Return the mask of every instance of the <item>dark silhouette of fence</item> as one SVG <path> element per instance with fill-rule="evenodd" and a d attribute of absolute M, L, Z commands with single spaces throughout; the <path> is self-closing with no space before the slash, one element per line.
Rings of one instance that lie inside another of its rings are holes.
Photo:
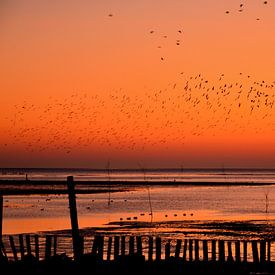
<path fill-rule="evenodd" d="M 147 261 L 156 261 L 173 259 L 190 262 L 196 262 L 200 261 L 209 262 L 234 262 L 238 263 L 243 262 L 264 263 L 271 262 L 271 246 L 272 242 L 263 240 L 242 241 L 238 240 L 234 241 L 216 240 L 180 239 L 174 240 L 173 245 L 171 239 L 161 239 L 161 237 L 143 236 L 110 236 L 96 235 L 90 243 L 87 243 L 86 254 L 91 255 L 98 261 L 109 261 L 116 260 L 124 256 L 142 256 Z M 59 251 L 59 255 L 65 252 L 58 249 L 58 236 L 54 235 L 46 235 L 44 238 L 37 235 L 20 235 L 16 236 L 9 236 L 9 243 L 0 242 L 0 259 L 7 259 L 15 261 L 23 260 L 31 255 L 38 260 L 47 260 L 54 256 L 58 255 L 57 251 Z M 81 242 L 81 249 L 78 248 L 79 256 L 73 260 L 79 261 L 85 255 L 84 250 L 84 238 L 80 236 Z"/>

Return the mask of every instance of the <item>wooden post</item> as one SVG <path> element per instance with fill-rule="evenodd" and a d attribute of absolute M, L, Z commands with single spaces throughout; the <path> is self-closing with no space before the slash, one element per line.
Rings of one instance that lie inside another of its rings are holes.
<path fill-rule="evenodd" d="M 20 251 L 21 261 L 24 257 L 25 251 L 24 247 L 24 243 L 23 236 L 22 234 L 19 234 L 19 243 Z"/>
<path fill-rule="evenodd" d="M 182 240 L 180 239 L 178 239 L 176 245 L 175 254 L 175 258 L 178 259 L 179 259 L 180 253 L 182 242 Z"/>
<path fill-rule="evenodd" d="M 170 256 L 170 244 L 171 240 L 167 240 L 169 241 L 165 244 L 165 260 L 169 260 Z"/>
<path fill-rule="evenodd" d="M 196 238 L 194 247 L 195 249 L 195 261 L 199 261 L 199 240 L 198 241 Z"/>
<path fill-rule="evenodd" d="M 117 259 L 119 255 L 119 236 L 115 236 L 114 239 L 114 260 L 118 260 Z"/>
<path fill-rule="evenodd" d="M 29 254 L 30 256 L 31 252 L 31 248 L 30 235 L 26 235 L 25 237 L 26 241 L 26 244 L 27 254 Z"/>
<path fill-rule="evenodd" d="M 225 260 L 225 250 L 224 241 L 220 240 L 218 241 L 219 255 L 219 260 L 220 262 L 224 262 Z"/>
<path fill-rule="evenodd" d="M 257 245 L 257 241 L 253 240 L 252 242 L 252 246 L 253 262 L 255 263 L 259 263 L 259 258 Z"/>
<path fill-rule="evenodd" d="M 0 262 L 2 262 L 5 258 L 6 260 L 5 253 L 5 252 L 3 248 L 3 244 L 1 240 L 0 241 Z"/>
<path fill-rule="evenodd" d="M 243 262 L 247 262 L 247 241 L 243 241 Z"/>
<path fill-rule="evenodd" d="M 103 260 L 104 246 L 104 236 L 98 236 L 98 258 L 101 262 Z"/>
<path fill-rule="evenodd" d="M 58 236 L 54 235 L 53 240 L 53 255 L 56 256 L 57 254 L 57 237 Z"/>
<path fill-rule="evenodd" d="M 238 239 L 235 243 L 235 259 L 238 264 L 241 260 L 240 249 L 240 242 Z"/>
<path fill-rule="evenodd" d="M 39 236 L 37 235 L 34 236 L 35 240 L 35 255 L 38 260 L 39 260 Z"/>
<path fill-rule="evenodd" d="M 134 240 L 134 236 L 130 236 L 129 243 L 129 255 L 133 255 L 135 253 L 134 246 L 134 242 L 135 244 Z"/>
<path fill-rule="evenodd" d="M 142 256 L 142 240 L 141 236 L 137 236 L 136 238 L 137 248 L 137 254 L 141 256 Z"/>
<path fill-rule="evenodd" d="M 100 237 L 96 235 L 94 238 L 92 248 L 91 254 L 94 255 L 96 255 L 98 247 L 98 237 Z"/>
<path fill-rule="evenodd" d="M 67 184 L 69 200 L 70 215 L 71 223 L 72 234 L 73 244 L 73 248 L 74 258 L 76 261 L 80 259 L 82 254 L 82 246 L 80 242 L 80 237 L 78 223 L 77 210 L 76 203 L 75 188 L 74 183 L 73 176 L 68 176 L 67 179 Z"/>
<path fill-rule="evenodd" d="M 149 244 L 148 251 L 148 260 L 151 261 L 153 260 L 153 237 L 150 236 L 148 242 L 149 242 L 148 246 Z"/>
<path fill-rule="evenodd" d="M 267 261 L 270 262 L 271 260 L 271 242 L 272 241 L 268 240 L 267 245 Z"/>
<path fill-rule="evenodd" d="M 2 240 L 0 240 L 0 260 L 3 259 L 7 260 L 8 259 L 5 247 L 4 248 L 4 244 Z"/>
<path fill-rule="evenodd" d="M 187 239 L 184 240 L 183 253 L 183 261 L 186 261 L 187 255 Z"/>
<path fill-rule="evenodd" d="M 212 250 L 212 261 L 216 261 L 216 240 L 212 240 L 211 244 L 212 248 L 211 246 Z"/>
<path fill-rule="evenodd" d="M 208 244 L 207 240 L 203 240 L 203 259 L 206 263 L 208 260 Z"/>
<path fill-rule="evenodd" d="M 121 255 L 124 256 L 125 254 L 125 244 L 126 244 L 125 240 L 125 236 L 121 236 Z"/>
<path fill-rule="evenodd" d="M 0 240 L 0 252 L 2 256 L 6 259 L 7 259 L 7 255 L 6 250 L 4 244 L 2 240 Z"/>
<path fill-rule="evenodd" d="M 193 242 L 190 238 L 189 240 L 189 260 L 190 262 L 193 261 Z"/>
<path fill-rule="evenodd" d="M 112 246 L 112 237 L 110 236 L 108 240 L 107 256 L 107 261 L 110 261 L 111 260 Z"/>
<path fill-rule="evenodd" d="M 161 239 L 160 237 L 156 237 L 156 258 L 157 262 L 159 260 L 161 260 Z"/>
<path fill-rule="evenodd" d="M 49 259 L 51 256 L 51 245 L 52 239 L 50 235 L 46 235 L 45 246 L 45 260 L 49 260 Z"/>
<path fill-rule="evenodd" d="M 0 241 L 2 241 L 2 237 L 3 225 L 3 196 L 0 192 Z"/>
<path fill-rule="evenodd" d="M 260 243 L 260 262 L 263 263 L 266 261 L 266 242 L 263 240 L 261 240 Z"/>
<path fill-rule="evenodd" d="M 13 255 L 15 261 L 18 261 L 18 257 L 17 252 L 14 241 L 13 236 L 9 236 L 9 239 L 11 248 Z"/>
<path fill-rule="evenodd" d="M 232 262 L 233 261 L 232 248 L 231 241 L 229 241 L 227 242 L 228 250 L 228 256 L 227 260 Z"/>

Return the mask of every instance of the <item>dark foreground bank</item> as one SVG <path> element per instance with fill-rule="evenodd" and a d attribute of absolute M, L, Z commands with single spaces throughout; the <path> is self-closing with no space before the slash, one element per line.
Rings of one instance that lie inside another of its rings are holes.
<path fill-rule="evenodd" d="M 31 256 L 26 257 L 23 261 L 15 262 L 17 263 L 3 262 L 0 265 L 1 274 L 39 274 L 43 275 L 54 274 L 66 274 L 70 275 L 77 274 L 140 274 L 181 274 L 204 275 L 229 274 L 227 275 L 250 274 L 275 274 L 275 267 L 274 263 L 238 263 L 233 261 L 229 262 L 184 262 L 178 259 L 172 258 L 168 260 L 152 261 L 145 261 L 144 257 L 136 255 L 132 256 L 124 256 L 115 261 L 105 261 L 99 262 L 96 258 L 91 255 L 85 255 L 80 261 L 76 262 L 63 255 L 53 257 L 47 261 L 37 261 Z"/>

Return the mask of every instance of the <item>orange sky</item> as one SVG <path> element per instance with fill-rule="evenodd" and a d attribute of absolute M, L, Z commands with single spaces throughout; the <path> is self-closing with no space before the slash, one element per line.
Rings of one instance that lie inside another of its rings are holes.
<path fill-rule="evenodd" d="M 0 5 L 0 80 L 1 102 L 0 131 L 0 167 L 105 167 L 109 159 L 113 167 L 136 167 L 139 161 L 147 167 L 226 167 L 275 167 L 275 114 L 273 105 L 275 98 L 275 35 L 275 3 L 269 0 L 267 6 L 260 0 L 241 1 L 244 5 L 243 11 L 239 12 L 240 1 L 231 0 L 157 1 L 150 0 L 126 1 L 103 0 L 99 1 L 34 1 L 3 1 Z"/>

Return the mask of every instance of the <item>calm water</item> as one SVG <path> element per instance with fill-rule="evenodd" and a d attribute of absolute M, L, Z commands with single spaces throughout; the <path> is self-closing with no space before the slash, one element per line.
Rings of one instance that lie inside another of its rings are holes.
<path fill-rule="evenodd" d="M 211 221 L 215 220 L 224 221 L 232 221 L 267 220 L 271 222 L 275 219 L 275 185 L 269 186 L 219 186 L 215 187 L 205 186 L 188 186 L 160 187 L 156 186 L 148 188 L 141 187 L 129 192 L 111 193 L 109 199 L 109 194 L 90 194 L 77 196 L 77 203 L 80 227 L 108 227 L 109 222 L 130 221 L 165 222 L 170 221 Z M 4 201 L 4 223 L 3 230 L 4 234 L 10 234 L 26 232 L 32 232 L 63 229 L 70 228 L 68 204 L 67 196 L 63 195 L 50 195 L 46 196 L 40 195 L 33 195 L 31 196 L 5 196 Z M 151 201 L 153 216 L 150 215 L 149 192 Z M 155 231 L 161 231 L 167 229 L 159 228 L 155 228 Z"/>

